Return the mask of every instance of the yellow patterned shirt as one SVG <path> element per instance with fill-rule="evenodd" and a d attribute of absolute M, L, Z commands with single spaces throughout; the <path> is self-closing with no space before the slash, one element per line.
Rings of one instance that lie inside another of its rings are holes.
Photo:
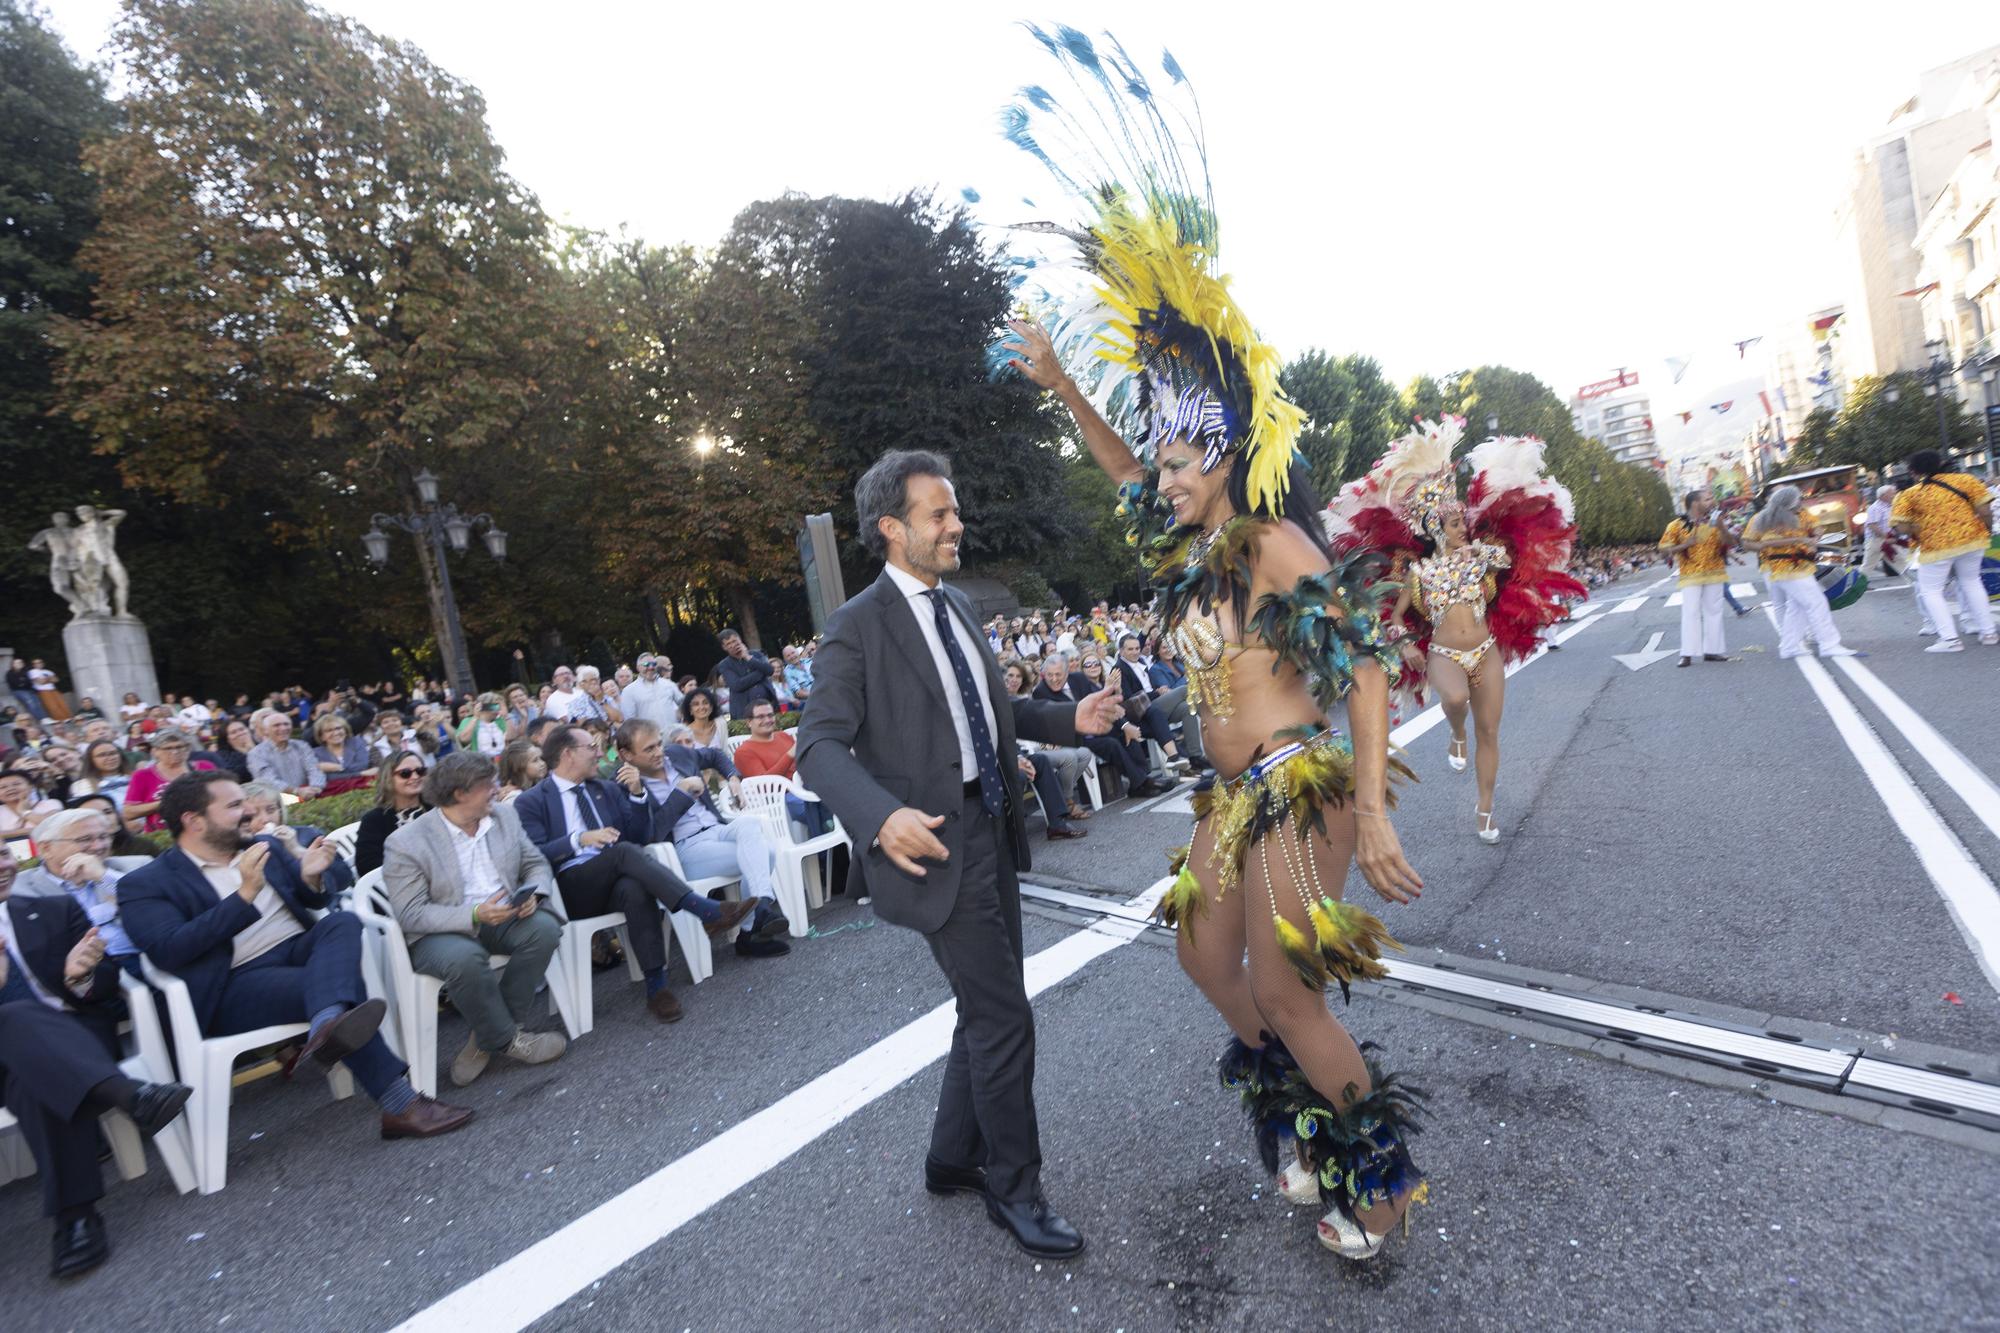
<path fill-rule="evenodd" d="M 1713 524 L 1705 523 L 1691 528 L 1683 519 L 1677 518 L 1668 525 L 1659 545 L 1662 549 L 1677 545 L 1692 531 L 1697 535 L 1695 543 L 1679 555 L 1679 586 L 1684 587 L 1726 582 L 1725 545 L 1721 530 Z"/>
<path fill-rule="evenodd" d="M 1898 493 L 1892 506 L 1891 522 L 1914 525 L 1918 564 L 1945 562 L 1967 553 L 1986 549 L 1990 534 L 1975 512 L 1975 506 L 1988 502 L 1990 495 L 1985 485 L 1975 477 L 1961 473 L 1936 474 L 1933 480 L 1944 485 L 1916 483 Z M 1965 499 L 1944 487 L 1957 489 Z"/>
<path fill-rule="evenodd" d="M 1768 548 L 1758 553 L 1759 562 L 1771 580 L 1780 581 L 1814 576 L 1816 565 L 1812 554 L 1816 549 L 1816 536 L 1801 526 L 1782 528 L 1758 529 L 1748 534 L 1759 542 L 1791 537 L 1799 538 L 1797 547 Z"/>

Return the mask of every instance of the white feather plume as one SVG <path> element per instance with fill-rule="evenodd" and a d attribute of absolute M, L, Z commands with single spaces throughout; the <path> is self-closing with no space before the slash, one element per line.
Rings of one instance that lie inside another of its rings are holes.
<path fill-rule="evenodd" d="M 1482 502 L 1469 517 L 1476 522 L 1479 513 L 1500 496 L 1512 493 L 1550 497 L 1555 501 L 1567 522 L 1574 519 L 1573 499 L 1567 489 L 1544 472 L 1544 441 L 1534 436 L 1497 436 L 1489 438 L 1471 450 L 1468 458 L 1475 481 L 1483 476 Z"/>

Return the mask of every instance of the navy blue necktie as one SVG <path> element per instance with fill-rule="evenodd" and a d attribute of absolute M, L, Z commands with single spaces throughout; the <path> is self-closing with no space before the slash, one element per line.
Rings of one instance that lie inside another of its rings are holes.
<path fill-rule="evenodd" d="M 953 671 L 967 717 L 981 790 L 982 805 L 988 815 L 999 816 L 1003 811 L 1005 787 L 997 762 L 994 745 L 971 669 L 953 629 L 942 589 L 933 589 L 924 594 L 931 600 L 937 632 Z"/>
<path fill-rule="evenodd" d="M 38 997 L 24 975 L 18 960 L 9 952 L 7 956 L 8 972 L 4 984 L 0 984 L 0 1004 L 24 1001 L 38 1001 Z M 0 906 L 0 910 L 5 910 L 4 906 Z"/>

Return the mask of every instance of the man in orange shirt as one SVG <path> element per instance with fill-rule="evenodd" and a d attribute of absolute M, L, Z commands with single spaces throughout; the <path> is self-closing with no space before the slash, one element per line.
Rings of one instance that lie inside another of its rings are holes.
<path fill-rule="evenodd" d="M 1688 667 L 1696 657 L 1709 662 L 1734 661 L 1725 655 L 1722 614 L 1727 581 L 1727 553 L 1733 542 L 1727 529 L 1712 520 L 1713 500 L 1706 490 L 1694 490 L 1685 496 L 1686 516 L 1672 520 L 1659 542 L 1659 549 L 1677 558 L 1681 607 L 1680 667 Z"/>
<path fill-rule="evenodd" d="M 767 700 L 758 700 L 752 707 L 749 720 L 752 735 L 737 746 L 732 758 L 740 775 L 745 778 L 769 774 L 796 780 L 794 736 L 777 728 L 775 707 Z M 787 815 L 805 826 L 808 836 L 816 836 L 830 828 L 823 805 L 816 801 L 805 801 L 788 793 L 786 799 Z M 829 884 L 842 882 L 828 878 Z"/>

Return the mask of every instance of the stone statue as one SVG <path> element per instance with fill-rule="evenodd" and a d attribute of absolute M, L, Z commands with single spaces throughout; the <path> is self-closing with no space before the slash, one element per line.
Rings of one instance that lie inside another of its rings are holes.
<path fill-rule="evenodd" d="M 52 588 L 68 605 L 74 618 L 97 616 L 128 618 L 128 575 L 115 550 L 115 528 L 127 514 L 121 509 L 99 510 L 89 505 L 78 505 L 75 510 L 77 524 L 72 527 L 69 515 L 58 512 L 52 516 L 52 526 L 36 534 L 29 543 L 30 550 L 46 550 L 51 558 L 50 578 Z"/>
<path fill-rule="evenodd" d="M 100 510 L 86 504 L 75 507 L 78 522 L 75 549 L 77 562 L 76 585 L 97 615 L 114 614 L 121 618 L 128 618 L 128 576 L 114 548 L 115 528 L 127 514 L 121 509 Z"/>
<path fill-rule="evenodd" d="M 62 511 L 51 515 L 52 526 L 34 534 L 27 549 L 48 552 L 51 560 L 49 575 L 53 590 L 64 599 L 74 618 L 88 614 L 90 608 L 86 600 L 79 595 L 75 583 L 78 562 L 75 550 L 79 534 L 71 525 L 70 516 Z"/>

